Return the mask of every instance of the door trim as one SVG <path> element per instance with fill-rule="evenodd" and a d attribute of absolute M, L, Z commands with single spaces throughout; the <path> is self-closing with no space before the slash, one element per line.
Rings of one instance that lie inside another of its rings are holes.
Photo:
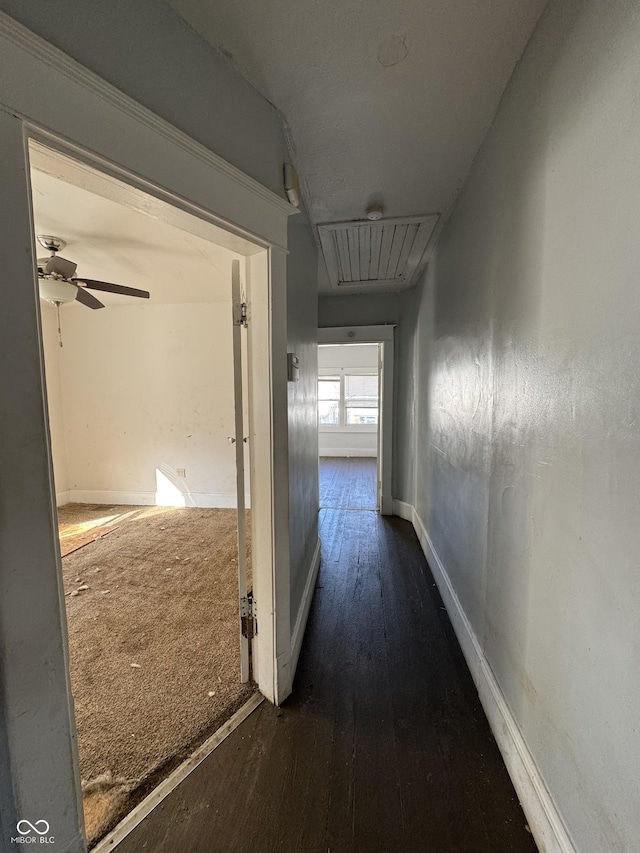
<path fill-rule="evenodd" d="M 230 439 L 235 445 L 236 467 L 236 493 L 238 554 L 237 563 L 240 623 L 239 628 L 240 678 L 242 683 L 248 683 L 251 674 L 249 625 L 253 626 L 253 613 L 250 617 L 242 611 L 248 607 L 247 542 L 246 516 L 245 445 L 246 439 L 244 417 L 242 338 L 243 330 L 246 326 L 246 304 L 242 301 L 240 260 L 233 260 L 231 274 L 232 298 L 232 338 L 233 360 L 234 406 L 234 434 Z"/>
<path fill-rule="evenodd" d="M 206 209 L 219 213 L 225 228 L 236 225 L 248 235 L 263 235 L 269 243 L 286 246 L 286 219 L 299 211 L 283 198 L 112 85 L 0 10 L 0 78 L 4 81 L 0 102 L 11 108 L 15 116 L 36 121 L 43 128 L 58 132 L 89 151 L 100 152 L 105 145 L 120 149 L 120 156 L 108 158 L 141 175 L 146 174 L 145 157 L 152 158 L 155 166 L 158 159 L 154 152 L 137 150 L 125 135 L 118 144 L 117 139 L 125 124 L 143 125 L 176 154 L 180 151 L 201 163 L 209 175 L 211 198 L 219 201 L 206 204 Z M 114 122 L 110 125 L 94 124 L 95 113 L 110 114 Z M 167 162 L 166 172 L 178 171 Z M 143 167 L 139 170 L 132 166 L 134 159 Z"/>
<path fill-rule="evenodd" d="M 276 518 L 276 512 L 288 503 L 286 378 L 280 366 L 282 352 L 286 353 L 286 319 L 278 315 L 286 300 L 287 216 L 297 212 L 291 205 L 10 18 L 0 12 L 0 128 L 3 156 L 0 166 L 0 185 L 5 203 L 0 216 L 6 238 L 5 273 L 14 284 L 10 309 L 0 322 L 10 365 L 0 384 L 7 407 L 2 422 L 0 504 L 5 507 L 1 555 L 7 568 L 0 579 L 0 647 L 12 652 L 2 656 L 0 749 L 5 757 L 0 777 L 0 810 L 10 823 L 27 816 L 48 820 L 58 848 L 68 853 L 86 851 L 73 706 L 68 675 L 68 650 L 57 531 L 53 510 L 55 500 L 39 325 L 39 305 L 34 272 L 36 253 L 32 232 L 28 144 L 30 137 L 120 178 L 179 208 L 257 244 L 258 253 L 250 257 L 253 288 L 265 291 L 257 322 L 269 358 L 262 361 L 264 377 L 256 425 L 264 424 L 261 478 L 268 483 L 259 491 L 267 520 L 262 538 L 269 576 L 261 587 L 258 613 L 265 639 L 259 655 L 259 685 L 266 698 L 278 702 L 290 683 L 291 642 L 289 604 L 288 517 Z"/>

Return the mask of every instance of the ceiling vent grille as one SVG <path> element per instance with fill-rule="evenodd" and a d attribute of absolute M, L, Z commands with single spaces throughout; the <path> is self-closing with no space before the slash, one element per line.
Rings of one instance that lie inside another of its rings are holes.
<path fill-rule="evenodd" d="M 388 219 L 374 222 L 368 220 L 318 225 L 318 232 L 330 281 L 333 287 L 363 287 L 379 286 L 400 288 L 410 286 L 423 258 L 427 244 L 439 216 L 430 215 Z"/>

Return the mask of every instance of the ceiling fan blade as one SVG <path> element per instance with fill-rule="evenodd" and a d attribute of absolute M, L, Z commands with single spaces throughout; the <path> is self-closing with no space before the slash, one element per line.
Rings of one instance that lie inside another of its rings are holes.
<path fill-rule="evenodd" d="M 149 298 L 150 295 L 148 291 L 138 289 L 105 282 L 82 278 L 73 278 L 74 283 L 83 284 L 90 289 L 143 298 Z"/>
<path fill-rule="evenodd" d="M 104 304 L 101 302 L 89 292 L 80 286 L 77 286 L 76 300 L 88 307 L 94 309 L 105 308 Z"/>

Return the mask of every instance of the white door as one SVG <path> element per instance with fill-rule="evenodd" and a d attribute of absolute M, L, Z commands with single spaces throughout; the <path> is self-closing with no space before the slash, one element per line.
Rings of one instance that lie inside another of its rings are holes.
<path fill-rule="evenodd" d="M 230 443 L 235 444 L 237 481 L 238 581 L 240 621 L 239 633 L 240 647 L 240 670 L 242 682 L 247 682 L 251 676 L 250 647 L 255 625 L 252 593 L 248 591 L 247 560 L 246 502 L 245 479 L 245 448 L 247 444 L 244 428 L 243 361 L 242 362 L 243 336 L 246 332 L 246 304 L 242 295 L 240 263 L 237 259 L 232 264 L 233 353 L 234 398 L 235 412 L 235 436 L 230 437 Z"/>

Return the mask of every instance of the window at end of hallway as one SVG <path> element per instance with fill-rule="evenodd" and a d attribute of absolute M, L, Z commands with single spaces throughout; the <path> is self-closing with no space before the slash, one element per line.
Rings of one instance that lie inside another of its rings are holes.
<path fill-rule="evenodd" d="M 376 425 L 378 421 L 378 375 L 352 375 L 346 374 L 344 378 L 344 394 L 345 402 L 344 409 L 346 425 Z"/>
<path fill-rule="evenodd" d="M 379 405 L 378 374 L 350 373 L 328 375 L 321 375 L 318 380 L 318 422 L 320 426 L 331 427 L 351 427 L 355 429 L 365 427 L 374 428 L 378 425 Z"/>

